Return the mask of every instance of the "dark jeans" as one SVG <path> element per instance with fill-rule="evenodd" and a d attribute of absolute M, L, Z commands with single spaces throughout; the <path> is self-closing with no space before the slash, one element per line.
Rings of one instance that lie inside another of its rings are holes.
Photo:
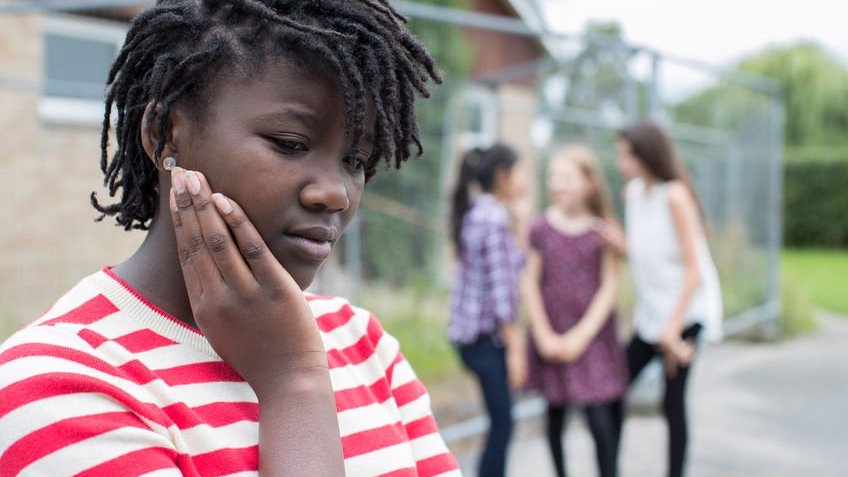
<path fill-rule="evenodd" d="M 596 457 L 600 477 L 615 477 L 617 473 L 617 462 L 622 405 L 620 401 L 586 406 L 584 410 L 595 445 Z M 566 406 L 549 406 L 547 413 L 547 436 L 556 472 L 557 477 L 563 477 L 567 476 L 562 439 L 565 420 L 568 410 Z"/>
<path fill-rule="evenodd" d="M 668 476 L 673 477 L 682 477 L 688 440 L 688 427 L 685 402 L 686 387 L 690 366 L 679 366 L 675 378 L 670 378 L 665 374 L 665 389 L 662 408 L 668 425 L 668 440 L 669 444 L 668 465 Z M 663 354 L 655 345 L 645 342 L 637 334 L 628 346 L 627 355 L 631 382 L 635 379 L 648 363 L 656 357 Z M 685 329 L 681 335 L 685 339 L 696 340 L 701 328 L 701 324 L 694 324 Z"/>
<path fill-rule="evenodd" d="M 491 423 L 484 450 L 479 461 L 478 472 L 479 477 L 501 477 L 505 476 L 507 449 L 513 428 L 513 422 L 511 412 L 512 405 L 508 382 L 505 351 L 504 347 L 497 344 L 491 338 L 483 337 L 471 344 L 459 345 L 459 353 L 464 365 L 477 377 Z"/>

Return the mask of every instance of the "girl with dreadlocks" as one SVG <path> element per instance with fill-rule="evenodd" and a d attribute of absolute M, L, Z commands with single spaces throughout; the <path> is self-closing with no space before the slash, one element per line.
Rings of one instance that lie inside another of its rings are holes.
<path fill-rule="evenodd" d="M 110 194 L 120 199 L 105 205 L 92 194 L 93 207 L 125 228 L 147 230 L 145 242 L 129 260 L 85 278 L 39 319 L 0 346 L 0 475 L 292 476 L 458 475 L 456 462 L 437 433 L 426 392 L 391 337 L 370 314 L 341 300 L 304 293 L 358 207 L 364 185 L 384 160 L 398 167 L 421 147 L 413 103 L 416 93 L 427 97 L 427 81 L 441 81 L 435 63 L 386 0 L 231 0 L 162 0 L 136 18 L 108 78 L 101 165 Z M 108 156 L 112 108 L 117 112 L 115 152 Z"/>

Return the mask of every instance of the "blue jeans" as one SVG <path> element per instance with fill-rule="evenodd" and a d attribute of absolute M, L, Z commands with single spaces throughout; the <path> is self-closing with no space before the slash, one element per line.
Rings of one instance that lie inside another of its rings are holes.
<path fill-rule="evenodd" d="M 513 422 L 511 412 L 512 405 L 508 382 L 505 349 L 491 338 L 486 336 L 478 338 L 473 344 L 464 344 L 459 346 L 459 353 L 464 365 L 477 377 L 490 420 L 490 426 L 484 450 L 479 461 L 478 472 L 479 477 L 501 477 L 505 476 L 507 449 L 513 428 Z"/>

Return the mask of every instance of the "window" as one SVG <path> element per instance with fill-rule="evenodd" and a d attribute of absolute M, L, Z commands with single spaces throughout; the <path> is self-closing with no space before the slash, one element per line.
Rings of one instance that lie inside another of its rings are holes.
<path fill-rule="evenodd" d="M 487 147 L 492 145 L 497 137 L 497 100 L 494 93 L 487 88 L 476 86 L 471 86 L 462 91 L 460 103 L 461 130 L 459 137 L 459 146 L 464 150 L 476 147 Z"/>
<path fill-rule="evenodd" d="M 44 40 L 44 79 L 39 109 L 39 116 L 46 122 L 79 125 L 100 125 L 103 114 L 103 98 L 106 78 L 109 70 L 123 43 L 128 26 L 120 23 L 74 16 L 51 15 L 45 18 L 43 30 Z"/>

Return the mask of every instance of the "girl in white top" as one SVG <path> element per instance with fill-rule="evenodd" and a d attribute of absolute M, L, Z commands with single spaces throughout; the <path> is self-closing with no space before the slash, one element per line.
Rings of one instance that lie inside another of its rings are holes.
<path fill-rule="evenodd" d="M 660 128 L 650 122 L 637 122 L 620 131 L 618 142 L 618 168 L 629 180 L 625 189 L 626 213 L 626 238 L 612 226 L 604 226 L 604 235 L 623 253 L 628 254 L 636 295 L 634 314 L 636 333 L 628 347 L 628 362 L 631 380 L 635 379 L 644 367 L 657 356 L 661 356 L 665 364 L 665 390 L 663 409 L 669 428 L 669 475 L 673 477 L 683 475 L 688 432 L 685 408 L 685 386 L 698 335 L 702 333 L 710 342 L 721 338 L 722 307 L 718 277 L 705 239 L 705 229 L 699 204 L 681 161 L 677 158 L 670 140 Z"/>

